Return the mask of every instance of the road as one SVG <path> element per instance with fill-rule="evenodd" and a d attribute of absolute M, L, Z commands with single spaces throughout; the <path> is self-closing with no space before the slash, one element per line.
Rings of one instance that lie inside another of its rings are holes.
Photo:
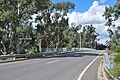
<path fill-rule="evenodd" d="M 83 52 L 78 52 L 67 54 L 63 56 L 59 57 L 41 58 L 33 59 L 29 60 L 21 61 L 6 63 L 1 63 L 0 66 L 0 80 L 99 80 L 97 79 L 98 75 L 97 74 L 100 58 L 96 59 L 94 63 L 86 70 L 82 76 L 81 75 L 81 74 L 90 63 L 96 58 L 99 53 L 100 55 L 100 51 L 85 51 Z M 81 76 L 81 79 L 78 78 Z"/>

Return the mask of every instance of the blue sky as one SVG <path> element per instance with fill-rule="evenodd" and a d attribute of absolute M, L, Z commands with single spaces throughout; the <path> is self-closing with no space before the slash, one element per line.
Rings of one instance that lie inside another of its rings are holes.
<path fill-rule="evenodd" d="M 72 2 L 76 5 L 74 11 L 79 12 L 83 12 L 87 11 L 94 1 L 99 1 L 100 3 L 100 5 L 106 5 L 113 6 L 116 1 L 117 0 L 101 0 L 102 1 L 106 1 L 104 2 L 100 2 L 100 0 L 52 0 L 52 2 L 56 3 L 57 2 L 64 2 L 68 1 Z"/>

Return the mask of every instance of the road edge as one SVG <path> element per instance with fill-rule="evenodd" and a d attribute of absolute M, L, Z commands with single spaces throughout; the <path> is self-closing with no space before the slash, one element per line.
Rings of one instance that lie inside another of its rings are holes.
<path fill-rule="evenodd" d="M 82 78 L 85 73 L 89 68 L 98 58 L 104 51 L 100 52 L 100 54 L 90 62 L 87 66 L 82 72 L 77 79 L 78 80 L 82 80 Z"/>

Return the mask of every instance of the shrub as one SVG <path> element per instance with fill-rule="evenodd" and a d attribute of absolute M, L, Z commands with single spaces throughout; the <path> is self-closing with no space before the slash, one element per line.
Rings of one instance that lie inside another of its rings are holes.
<path fill-rule="evenodd" d="M 120 75 L 120 63 L 116 63 L 114 67 L 111 71 L 111 72 L 115 77 L 119 77 Z"/>
<path fill-rule="evenodd" d="M 112 73 L 115 77 L 119 77 L 120 75 L 120 46 L 117 45 L 114 49 L 115 55 L 114 56 L 114 60 L 115 64 L 114 62 L 114 67 L 111 71 Z"/>
<path fill-rule="evenodd" d="M 115 52 L 120 52 L 120 46 L 116 46 L 115 48 Z"/>
<path fill-rule="evenodd" d="M 35 54 L 37 52 L 37 48 L 36 47 L 32 47 L 28 52 L 32 54 Z"/>
<path fill-rule="evenodd" d="M 117 63 L 120 63 L 120 53 L 116 53 L 114 57 L 114 61 Z"/>

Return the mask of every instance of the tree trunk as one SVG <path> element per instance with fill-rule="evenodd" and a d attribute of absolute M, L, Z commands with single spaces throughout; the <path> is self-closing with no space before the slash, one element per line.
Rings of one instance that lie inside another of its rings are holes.
<path fill-rule="evenodd" d="M 4 54 L 2 55 L 6 55 L 7 54 L 5 45 L 2 41 L 3 48 L 3 52 L 2 50 L 0 51 Z"/>
<path fill-rule="evenodd" d="M 39 45 L 39 51 L 42 52 L 41 43 L 41 38 L 39 41 L 38 47 Z"/>

